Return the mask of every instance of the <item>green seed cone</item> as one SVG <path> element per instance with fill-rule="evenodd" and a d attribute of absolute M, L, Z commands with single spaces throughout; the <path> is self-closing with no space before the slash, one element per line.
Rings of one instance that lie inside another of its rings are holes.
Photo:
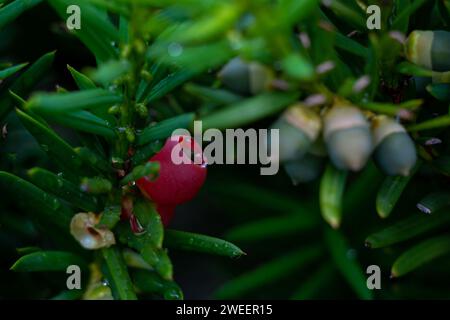
<path fill-rule="evenodd" d="M 450 32 L 439 30 L 435 31 L 413 31 L 409 36 L 405 44 L 405 54 L 407 59 L 412 62 L 423 67 L 425 67 L 434 71 L 444 72 L 450 70 Z"/>
<path fill-rule="evenodd" d="M 235 92 L 242 94 L 256 94 L 261 92 L 267 88 L 272 77 L 270 70 L 264 66 L 256 62 L 246 62 L 239 58 L 234 58 L 225 65 L 219 73 L 219 77 L 226 87 Z"/>
<path fill-rule="evenodd" d="M 417 160 L 416 148 L 411 138 L 403 127 L 393 119 L 383 116 L 379 116 L 374 120 L 373 131 L 376 147 L 374 153 L 374 159 L 375 161 L 382 171 L 389 175 L 399 175 L 408 176 L 411 170 L 414 166 Z"/>
<path fill-rule="evenodd" d="M 364 116 L 358 108 L 350 106 L 335 106 L 325 115 L 324 126 L 324 136 L 329 156 L 336 167 L 342 170 L 358 171 L 364 167 L 372 151 L 372 140 L 369 125 Z"/>
<path fill-rule="evenodd" d="M 307 152 L 311 145 L 312 141 L 304 132 L 288 123 L 284 122 L 280 122 L 279 125 L 275 124 L 273 128 L 278 128 L 280 140 L 279 141 L 279 157 L 280 161 L 286 161 L 291 160 L 296 158 L 300 158 Z"/>
<path fill-rule="evenodd" d="M 297 185 L 300 183 L 304 183 L 312 181 L 319 177 L 322 171 L 324 164 L 324 158 L 308 153 L 303 157 L 299 159 L 288 161 L 284 164 L 284 168 L 287 174 L 291 179 L 293 184 Z"/>
<path fill-rule="evenodd" d="M 287 161 L 301 158 L 310 148 L 312 144 L 317 138 L 320 132 L 321 126 L 321 121 L 319 116 L 313 111 L 302 105 L 298 104 L 287 109 L 277 121 L 272 125 L 272 129 L 279 129 L 279 161 Z"/>
<path fill-rule="evenodd" d="M 234 58 L 223 67 L 219 74 L 219 77 L 225 86 L 234 91 L 238 93 L 246 94 L 250 92 L 249 73 L 249 69 L 248 64 L 244 63 L 240 58 Z"/>

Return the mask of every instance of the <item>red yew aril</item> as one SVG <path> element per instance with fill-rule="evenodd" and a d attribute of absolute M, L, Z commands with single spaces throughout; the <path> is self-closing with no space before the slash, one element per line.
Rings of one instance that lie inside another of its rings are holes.
<path fill-rule="evenodd" d="M 207 171 L 201 148 L 193 138 L 189 136 L 174 136 L 167 139 L 166 143 L 160 151 L 149 159 L 149 161 L 160 163 L 160 170 L 157 178 L 144 177 L 136 181 L 137 185 L 145 197 L 156 203 L 158 212 L 161 216 L 164 225 L 167 225 L 172 217 L 175 206 L 191 200 L 198 192 L 205 181 Z M 172 153 L 184 161 L 178 165 L 172 158 Z M 190 150 L 193 156 L 189 153 Z"/>
<path fill-rule="evenodd" d="M 161 220 L 164 226 L 167 226 L 170 222 L 174 214 L 175 209 L 176 205 L 165 205 L 157 204 L 156 209 L 159 214 L 160 214 L 161 218 Z"/>

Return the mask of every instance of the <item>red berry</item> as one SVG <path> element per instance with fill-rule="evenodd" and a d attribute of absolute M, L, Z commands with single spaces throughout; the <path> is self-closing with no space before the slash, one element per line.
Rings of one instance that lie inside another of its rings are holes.
<path fill-rule="evenodd" d="M 160 215 L 161 216 L 161 220 L 164 226 L 167 226 L 171 220 L 174 214 L 175 206 L 176 205 L 161 205 L 157 204 L 157 208 L 156 206 L 157 211 Z"/>
<path fill-rule="evenodd" d="M 168 139 L 163 148 L 148 161 L 160 162 L 160 169 L 158 178 L 152 182 L 149 176 L 137 180 L 137 184 L 142 193 L 148 198 L 157 204 L 158 211 L 162 217 L 163 221 L 169 221 L 175 206 L 188 201 L 195 197 L 206 179 L 206 175 L 207 169 L 203 157 L 201 148 L 194 139 L 189 136 L 176 136 Z M 172 152 L 176 146 L 180 152 L 178 155 L 184 162 L 180 164 L 176 164 L 172 159 Z M 191 157 L 185 150 L 191 150 L 195 159 L 197 159 L 200 164 L 190 161 Z"/>

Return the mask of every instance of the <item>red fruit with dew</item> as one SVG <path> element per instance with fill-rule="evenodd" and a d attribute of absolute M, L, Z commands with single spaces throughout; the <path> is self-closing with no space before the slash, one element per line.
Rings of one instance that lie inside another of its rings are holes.
<path fill-rule="evenodd" d="M 201 148 L 195 140 L 189 136 L 175 136 L 169 138 L 162 149 L 148 160 L 154 162 L 159 162 L 160 168 L 158 177 L 152 181 L 153 177 L 143 177 L 136 182 L 143 195 L 156 203 L 158 212 L 159 212 L 165 225 L 169 222 L 174 210 L 175 206 L 188 201 L 195 197 L 198 192 L 205 181 L 207 171 Z"/>

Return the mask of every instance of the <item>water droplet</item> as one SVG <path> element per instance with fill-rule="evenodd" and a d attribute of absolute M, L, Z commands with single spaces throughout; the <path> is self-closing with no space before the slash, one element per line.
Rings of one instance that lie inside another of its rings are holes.
<path fill-rule="evenodd" d="M 123 163 L 121 162 L 123 162 L 121 158 L 116 157 L 112 157 L 111 160 L 113 164 Z"/>
<path fill-rule="evenodd" d="M 427 214 L 431 214 L 431 212 L 430 208 L 426 207 L 426 206 L 420 203 L 419 202 L 416 206 L 420 211 Z"/>
<path fill-rule="evenodd" d="M 41 144 L 41 148 L 46 152 L 50 151 L 49 150 L 49 149 L 48 145 L 44 144 Z"/>
<path fill-rule="evenodd" d="M 173 42 L 168 45 L 168 54 L 172 57 L 176 57 L 180 56 L 183 52 L 183 48 L 181 44 L 174 42 Z"/>
<path fill-rule="evenodd" d="M 97 241 L 91 236 L 84 236 L 80 241 L 81 245 L 85 248 L 92 248 L 96 246 L 97 245 Z"/>
<path fill-rule="evenodd" d="M 167 300 L 179 300 L 181 299 L 181 295 L 178 293 L 176 289 L 168 289 L 168 290 L 164 292 L 164 298 Z"/>

